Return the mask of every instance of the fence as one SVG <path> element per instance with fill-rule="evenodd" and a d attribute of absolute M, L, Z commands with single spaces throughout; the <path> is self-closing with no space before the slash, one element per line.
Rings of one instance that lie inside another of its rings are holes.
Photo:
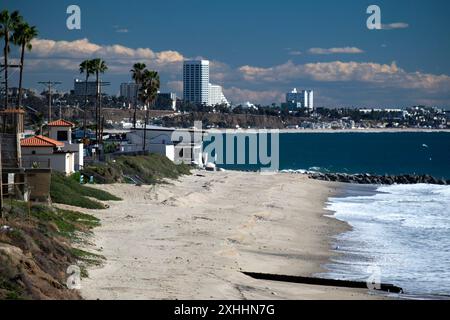
<path fill-rule="evenodd" d="M 50 158 L 41 160 L 33 159 L 22 159 L 22 167 L 28 169 L 32 168 L 33 169 L 51 169 L 51 162 Z"/>
<path fill-rule="evenodd" d="M 3 169 L 8 168 L 18 168 L 20 165 L 20 156 L 18 147 L 19 145 L 19 138 L 17 134 L 0 133 L 1 157 L 2 161 Z"/>

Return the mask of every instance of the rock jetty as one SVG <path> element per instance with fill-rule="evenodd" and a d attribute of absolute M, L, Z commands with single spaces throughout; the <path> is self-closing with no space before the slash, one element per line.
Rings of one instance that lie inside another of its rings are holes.
<path fill-rule="evenodd" d="M 418 184 L 422 183 L 426 184 L 445 185 L 450 185 L 450 180 L 440 179 L 434 177 L 430 175 L 386 175 L 356 174 L 330 173 L 321 173 L 317 172 L 311 173 L 307 173 L 309 178 L 319 180 L 358 184 L 377 184 L 382 185 L 405 184 Z"/>

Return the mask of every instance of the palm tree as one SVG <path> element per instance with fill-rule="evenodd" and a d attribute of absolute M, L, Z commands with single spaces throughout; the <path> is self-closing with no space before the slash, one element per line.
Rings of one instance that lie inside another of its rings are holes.
<path fill-rule="evenodd" d="M 92 60 L 92 64 L 93 70 L 96 76 L 96 101 L 95 105 L 96 113 L 96 136 L 97 142 L 101 142 L 100 141 L 99 131 L 101 118 L 100 101 L 100 80 L 99 76 L 105 72 L 108 68 L 105 61 L 101 59 L 97 58 Z"/>
<path fill-rule="evenodd" d="M 0 12 L 0 37 L 4 38 L 4 51 L 3 49 L 4 57 L 4 66 L 5 88 L 5 108 L 9 107 L 8 106 L 8 54 L 10 50 L 9 43 L 11 39 L 11 33 L 22 20 L 22 18 L 18 11 L 14 11 L 11 15 L 8 10 L 4 10 Z"/>
<path fill-rule="evenodd" d="M 142 76 L 142 84 L 139 95 L 141 101 L 146 107 L 146 111 L 144 127 L 143 152 L 145 152 L 146 148 L 146 140 L 147 128 L 149 113 L 150 106 L 153 106 L 156 100 L 159 88 L 160 88 L 160 80 L 158 72 L 145 69 Z"/>
<path fill-rule="evenodd" d="M 39 135 L 43 135 L 43 133 L 44 117 L 43 113 L 40 113 L 40 112 L 35 115 L 35 122 L 34 120 L 35 126 L 36 126 L 38 131 L 39 131 Z"/>
<path fill-rule="evenodd" d="M 83 129 L 83 136 L 84 140 L 86 139 L 86 135 L 87 115 L 88 95 L 88 82 L 89 78 L 94 72 L 94 70 L 92 60 L 84 60 L 79 66 L 81 74 L 85 73 L 86 74 L 85 83 L 85 103 L 84 108 Z"/>
<path fill-rule="evenodd" d="M 129 71 L 132 73 L 132 79 L 134 80 L 138 87 L 142 84 L 143 78 L 143 73 L 147 66 L 143 63 L 135 63 L 132 70 Z M 137 108 L 138 92 L 136 89 L 136 95 L 134 103 L 133 127 L 135 130 L 136 128 L 136 118 Z"/>
<path fill-rule="evenodd" d="M 17 102 L 17 109 L 20 108 L 22 101 L 22 86 L 23 77 L 24 61 L 25 49 L 31 52 L 32 48 L 31 41 L 38 36 L 38 32 L 35 26 L 30 26 L 27 22 L 23 22 L 18 24 L 14 32 L 13 39 L 13 43 L 21 47 L 20 71 L 19 82 L 19 96 Z"/>

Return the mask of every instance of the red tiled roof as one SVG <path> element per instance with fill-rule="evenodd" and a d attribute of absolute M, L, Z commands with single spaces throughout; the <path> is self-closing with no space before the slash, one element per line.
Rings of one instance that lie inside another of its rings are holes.
<path fill-rule="evenodd" d="M 47 126 L 52 127 L 72 127 L 76 126 L 72 123 L 68 121 L 61 119 L 54 121 L 47 124 Z"/>
<path fill-rule="evenodd" d="M 54 140 L 44 136 L 39 135 L 27 138 L 21 140 L 21 146 L 24 147 L 63 147 L 64 143 Z"/>

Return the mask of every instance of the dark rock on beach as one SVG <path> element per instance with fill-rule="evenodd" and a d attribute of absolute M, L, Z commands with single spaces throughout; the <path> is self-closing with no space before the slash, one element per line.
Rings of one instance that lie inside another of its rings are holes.
<path fill-rule="evenodd" d="M 444 185 L 450 185 L 450 180 L 439 179 L 429 175 L 412 175 L 408 174 L 404 175 L 386 175 L 354 174 L 332 173 L 323 173 L 316 172 L 312 173 L 307 173 L 309 178 L 317 180 L 338 182 L 358 184 L 380 184 L 384 185 L 403 184 L 416 184 L 423 183 L 427 184 Z"/>

